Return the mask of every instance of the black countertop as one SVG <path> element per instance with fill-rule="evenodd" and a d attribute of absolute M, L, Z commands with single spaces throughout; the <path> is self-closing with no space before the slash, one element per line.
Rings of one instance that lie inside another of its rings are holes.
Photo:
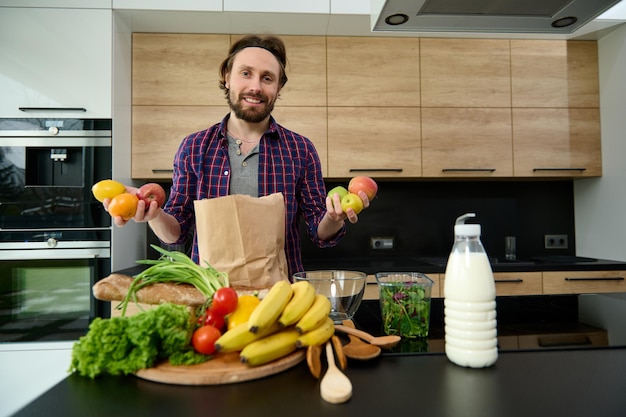
<path fill-rule="evenodd" d="M 345 404 L 328 404 L 319 395 L 319 381 L 311 376 L 304 362 L 284 372 L 257 380 L 218 386 L 176 386 L 146 381 L 133 376 L 119 377 L 103 377 L 93 380 L 72 374 L 19 411 L 14 416 L 82 417 L 115 416 L 198 416 L 235 417 L 248 416 L 267 417 L 334 417 L 384 415 L 444 417 L 472 416 L 489 417 L 567 416 L 572 417 L 585 416 L 622 417 L 626 411 L 626 348 L 536 352 L 502 352 L 495 365 L 485 369 L 462 368 L 450 363 L 443 354 L 381 356 L 369 362 L 350 361 L 346 373 L 353 385 L 353 397 Z"/>
<path fill-rule="evenodd" d="M 409 271 L 427 273 L 444 273 L 448 257 L 393 257 L 371 256 L 369 257 L 362 257 L 335 259 L 330 258 L 322 259 L 304 259 L 303 263 L 306 270 L 325 269 L 341 269 L 356 270 L 371 274 L 382 272 Z M 538 255 L 526 259 L 510 260 L 495 258 L 490 258 L 493 272 L 523 272 L 546 271 L 575 271 L 626 270 L 626 262 L 617 261 L 567 255 Z"/>

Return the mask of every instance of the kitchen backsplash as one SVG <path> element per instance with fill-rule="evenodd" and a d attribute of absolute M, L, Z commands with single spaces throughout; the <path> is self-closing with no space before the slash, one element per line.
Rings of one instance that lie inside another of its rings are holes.
<path fill-rule="evenodd" d="M 573 181 L 475 181 L 435 182 L 387 181 L 380 180 L 378 195 L 367 209 L 359 215 L 359 222 L 354 225 L 347 223 L 348 233 L 337 247 L 320 249 L 315 247 L 301 227 L 303 258 L 308 260 L 371 257 L 387 258 L 410 257 L 434 257 L 447 256 L 453 244 L 453 226 L 456 218 L 464 213 L 476 212 L 476 220 L 470 221 L 482 224 L 482 241 L 489 256 L 503 258 L 505 236 L 515 236 L 517 243 L 517 255 L 520 259 L 542 255 L 575 255 Z M 567 234 L 569 243 L 568 249 L 544 249 L 544 234 Z M 372 250 L 370 237 L 394 237 L 394 248 L 390 250 Z M 328 190 L 337 185 L 346 185 L 346 182 L 330 182 L 326 183 Z M 149 243 L 159 243 L 149 231 Z M 156 252 L 149 248 L 148 257 L 156 257 Z M 163 183 L 168 192 L 171 184 Z"/>
<path fill-rule="evenodd" d="M 544 254 L 556 255 L 575 254 L 573 181 L 493 182 L 379 182 L 379 193 L 369 207 L 359 215 L 359 222 L 354 225 L 348 223 L 348 233 L 337 247 L 318 249 L 303 235 L 303 255 L 304 259 L 379 257 L 424 257 L 447 256 L 453 244 L 453 226 L 457 217 L 468 212 L 476 212 L 476 218 L 468 223 L 480 223 L 482 227 L 482 241 L 489 256 L 504 258 L 505 236 L 515 236 L 517 243 L 517 256 L 521 259 Z M 544 234 L 567 234 L 569 239 L 568 249 L 544 249 Z M 370 237 L 394 237 L 394 249 L 388 250 L 371 248 Z M 327 189 L 346 183 L 328 182 Z"/>

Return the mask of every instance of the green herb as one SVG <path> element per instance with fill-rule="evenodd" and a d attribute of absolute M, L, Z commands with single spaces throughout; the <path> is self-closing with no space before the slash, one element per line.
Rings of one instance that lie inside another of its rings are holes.
<path fill-rule="evenodd" d="M 224 272 L 220 272 L 207 263 L 205 267 L 198 265 L 185 254 L 178 251 L 168 251 L 156 245 L 151 245 L 152 248 L 161 253 L 161 257 L 157 260 L 149 260 L 149 259 L 137 261 L 137 263 L 151 265 L 151 266 L 137 275 L 131 284 L 125 298 L 116 308 L 122 310 L 122 316 L 125 316 L 127 306 L 131 299 L 136 302 L 136 295 L 137 291 L 146 286 L 156 283 L 170 282 L 179 284 L 183 283 L 192 285 L 200 291 L 207 299 L 211 299 L 216 289 L 229 286 L 228 274 Z"/>
<path fill-rule="evenodd" d="M 398 335 L 411 338 L 428 336 L 431 299 L 426 296 L 425 288 L 399 282 L 397 283 L 385 283 L 381 285 L 380 296 L 380 300 L 383 323 L 383 329 L 386 334 L 393 335 Z"/>
<path fill-rule="evenodd" d="M 207 361 L 211 357 L 196 353 L 190 343 L 195 326 L 191 319 L 191 314 L 185 306 L 167 303 L 129 317 L 114 317 L 109 319 L 97 318 L 90 324 L 87 334 L 81 337 L 73 346 L 70 372 L 76 372 L 82 376 L 93 378 L 102 374 L 123 375 L 154 366 L 158 361 L 168 359 L 174 365 L 190 365 Z"/>

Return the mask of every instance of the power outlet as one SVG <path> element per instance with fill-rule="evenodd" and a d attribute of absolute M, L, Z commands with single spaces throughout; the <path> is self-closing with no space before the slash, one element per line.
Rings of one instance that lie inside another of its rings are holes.
<path fill-rule="evenodd" d="M 545 249 L 568 249 L 568 235 L 557 234 L 559 235 L 544 235 L 544 245 Z"/>
<path fill-rule="evenodd" d="M 371 237 L 370 240 L 370 244 L 372 249 L 377 250 L 389 250 L 394 248 L 394 238 L 392 237 Z"/>

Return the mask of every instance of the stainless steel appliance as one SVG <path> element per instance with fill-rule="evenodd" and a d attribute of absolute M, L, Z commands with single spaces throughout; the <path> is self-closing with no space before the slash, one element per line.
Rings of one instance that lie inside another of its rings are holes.
<path fill-rule="evenodd" d="M 74 340 L 85 333 L 91 320 L 99 316 L 107 317 L 109 313 L 108 304 L 94 300 L 91 290 L 93 283 L 111 273 L 111 219 L 91 193 L 91 185 L 112 175 L 112 143 L 111 120 L 94 119 L 0 119 L 0 342 L 17 342 L 41 340 Z"/>

